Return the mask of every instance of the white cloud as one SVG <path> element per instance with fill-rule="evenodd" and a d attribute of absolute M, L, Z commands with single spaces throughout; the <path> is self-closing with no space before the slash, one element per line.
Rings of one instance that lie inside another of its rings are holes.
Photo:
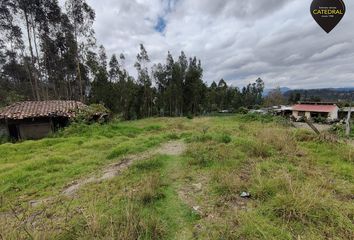
<path fill-rule="evenodd" d="M 354 1 L 346 1 L 347 7 L 347 12 L 341 23 L 328 35 L 315 23 L 309 12 L 310 2 L 306 0 L 269 0 L 265 1 L 253 0 L 226 0 L 220 1 L 208 0 L 87 0 L 96 12 L 96 21 L 94 26 L 99 43 L 103 43 L 110 54 L 123 52 L 126 56 L 126 64 L 130 73 L 134 75 L 136 70 L 132 67 L 141 42 L 144 44 L 151 58 L 155 62 L 165 61 L 168 50 L 177 58 L 182 49 L 189 56 L 196 56 L 201 59 L 204 70 L 204 80 L 210 83 L 224 77 L 230 84 L 241 86 L 261 77 L 265 80 L 267 87 L 282 86 L 307 88 L 316 87 L 326 87 L 353 86 L 354 72 L 351 64 L 354 59 L 354 50 L 353 45 L 354 33 L 351 29 L 354 23 L 353 13 Z M 154 29 L 159 17 L 163 17 L 166 22 L 166 27 L 162 34 Z"/>

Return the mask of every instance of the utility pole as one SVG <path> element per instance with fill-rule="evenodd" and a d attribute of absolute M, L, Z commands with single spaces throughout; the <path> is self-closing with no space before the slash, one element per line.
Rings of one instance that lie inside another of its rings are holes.
<path fill-rule="evenodd" d="M 348 137 L 350 137 L 351 129 L 351 123 L 350 125 L 351 117 L 352 106 L 353 98 L 353 94 L 354 96 L 353 92 L 350 97 L 350 105 L 347 117 L 346 124 L 346 137 L 350 138 Z"/>

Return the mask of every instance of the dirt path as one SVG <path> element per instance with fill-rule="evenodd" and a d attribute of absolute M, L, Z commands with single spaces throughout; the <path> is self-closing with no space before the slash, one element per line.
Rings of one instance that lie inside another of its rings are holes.
<path fill-rule="evenodd" d="M 155 155 L 159 154 L 175 156 L 182 154 L 185 151 L 186 147 L 185 143 L 181 141 L 172 141 L 163 144 L 157 148 L 149 150 L 139 154 L 134 154 L 125 156 L 117 163 L 112 164 L 107 167 L 102 171 L 93 174 L 94 176 L 74 181 L 71 184 L 67 185 L 61 193 L 64 196 L 71 197 L 80 189 L 84 186 L 91 183 L 97 183 L 111 179 L 119 175 L 130 166 L 137 161 L 138 161 L 150 158 Z M 30 201 L 30 206 L 35 207 L 49 201 L 54 200 L 54 197 L 38 200 L 34 200 Z"/>

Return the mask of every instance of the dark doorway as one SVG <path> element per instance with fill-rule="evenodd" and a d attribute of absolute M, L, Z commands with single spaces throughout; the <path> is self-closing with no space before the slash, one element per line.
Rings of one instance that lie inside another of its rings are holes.
<path fill-rule="evenodd" d="M 18 125 L 11 124 L 13 125 L 8 125 L 9 133 L 11 140 L 17 141 L 20 138 L 19 133 L 17 126 Z"/>

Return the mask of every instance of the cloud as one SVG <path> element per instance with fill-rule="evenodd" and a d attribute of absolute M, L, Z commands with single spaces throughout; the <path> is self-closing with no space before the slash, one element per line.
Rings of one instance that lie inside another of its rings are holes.
<path fill-rule="evenodd" d="M 348 43 L 342 43 L 334 45 L 333 45 L 329 47 L 323 51 L 318 53 L 315 53 L 310 59 L 315 61 L 331 59 L 334 57 L 346 52 L 351 49 L 352 44 Z"/>
<path fill-rule="evenodd" d="M 96 31 L 98 42 L 104 44 L 109 54 L 118 54 L 122 52 L 126 55 L 126 66 L 131 74 L 135 75 L 136 71 L 133 66 L 140 42 L 144 44 L 153 62 L 164 62 L 169 51 L 177 58 L 181 50 L 185 51 L 188 56 L 196 56 L 201 59 L 204 70 L 204 80 L 210 83 L 223 78 L 230 84 L 237 86 L 242 86 L 260 77 L 265 81 L 267 87 L 283 86 L 307 88 L 318 87 L 326 87 L 353 86 L 354 74 L 351 64 L 354 60 L 354 32 L 351 31 L 354 21 L 350 16 L 354 14 L 354 1 L 346 1 L 347 7 L 347 12 L 341 23 L 329 34 L 325 33 L 312 18 L 309 10 L 310 2 L 306 0 L 269 0 L 265 1 L 253 0 L 225 0 L 219 1 L 208 0 L 86 0 L 96 11 L 96 21 L 94 26 Z"/>

